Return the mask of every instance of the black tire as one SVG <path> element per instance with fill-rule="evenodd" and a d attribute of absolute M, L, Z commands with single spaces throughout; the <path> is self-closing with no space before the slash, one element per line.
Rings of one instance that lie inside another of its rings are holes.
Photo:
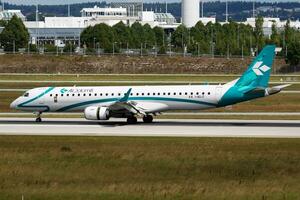
<path fill-rule="evenodd" d="M 143 119 L 144 123 L 152 123 L 153 121 L 153 116 L 151 115 L 146 115 L 148 116 L 144 116 Z"/>
<path fill-rule="evenodd" d="M 137 118 L 135 117 L 131 117 L 127 118 L 127 123 L 130 124 L 136 124 L 137 122 Z"/>
<path fill-rule="evenodd" d="M 41 121 L 42 123 L 42 120 L 39 116 L 37 119 L 36 117 L 36 122 L 40 123 Z"/>

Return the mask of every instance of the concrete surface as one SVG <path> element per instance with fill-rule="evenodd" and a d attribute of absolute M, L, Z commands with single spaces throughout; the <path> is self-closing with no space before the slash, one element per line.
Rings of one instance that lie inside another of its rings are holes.
<path fill-rule="evenodd" d="M 169 137 L 247 137 L 270 138 L 300 138 L 300 121 L 294 120 L 254 120 L 249 121 L 247 120 L 176 120 L 169 119 L 167 120 L 156 120 L 151 124 L 145 124 L 141 122 L 134 125 L 128 125 L 125 123 L 126 119 L 112 119 L 109 121 L 102 122 L 94 121 L 87 121 L 84 119 L 65 119 L 61 118 L 43 119 L 43 123 L 35 123 L 33 118 L 27 118 L 23 119 L 17 118 L 0 118 L 0 135 L 45 135 L 68 136 L 138 136 Z"/>

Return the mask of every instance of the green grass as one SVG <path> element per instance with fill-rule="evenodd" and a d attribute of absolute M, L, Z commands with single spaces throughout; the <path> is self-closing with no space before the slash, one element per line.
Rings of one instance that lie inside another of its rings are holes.
<path fill-rule="evenodd" d="M 168 199 L 172 200 L 191 199 L 223 199 L 238 200 L 242 199 L 255 200 L 269 199 L 276 200 L 282 199 L 295 200 L 300 198 L 300 153 L 300 139 L 238 139 L 182 138 L 131 138 L 79 137 L 46 137 L 0 136 L 0 200 L 21 199 L 22 194 L 27 199 L 33 200 L 44 199 L 50 200 L 105 199 Z"/>

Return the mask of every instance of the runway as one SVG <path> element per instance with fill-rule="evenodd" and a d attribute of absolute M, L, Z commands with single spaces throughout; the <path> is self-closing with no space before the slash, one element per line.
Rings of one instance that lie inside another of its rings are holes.
<path fill-rule="evenodd" d="M 87 121 L 83 119 L 65 119 L 59 118 L 53 119 L 43 119 L 44 121 L 38 124 L 34 122 L 33 118 L 27 118 L 23 119 L 17 118 L 0 118 L 0 135 L 33 135 L 56 136 L 135 136 L 158 137 L 246 137 L 269 138 L 300 138 L 300 121 L 270 120 L 259 120 L 255 121 L 243 120 L 191 120 L 167 119 L 169 120 L 156 119 L 154 123 L 150 124 L 139 123 L 134 125 L 127 125 L 124 119 L 111 119 L 110 121 L 100 122 Z"/>

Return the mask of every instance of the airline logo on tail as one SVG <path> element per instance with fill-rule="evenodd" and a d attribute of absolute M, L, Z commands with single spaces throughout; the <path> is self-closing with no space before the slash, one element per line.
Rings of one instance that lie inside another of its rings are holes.
<path fill-rule="evenodd" d="M 264 66 L 262 61 L 257 62 L 252 68 L 254 72 L 257 76 L 263 76 L 265 72 L 269 71 L 271 68 L 266 65 L 265 64 Z"/>

